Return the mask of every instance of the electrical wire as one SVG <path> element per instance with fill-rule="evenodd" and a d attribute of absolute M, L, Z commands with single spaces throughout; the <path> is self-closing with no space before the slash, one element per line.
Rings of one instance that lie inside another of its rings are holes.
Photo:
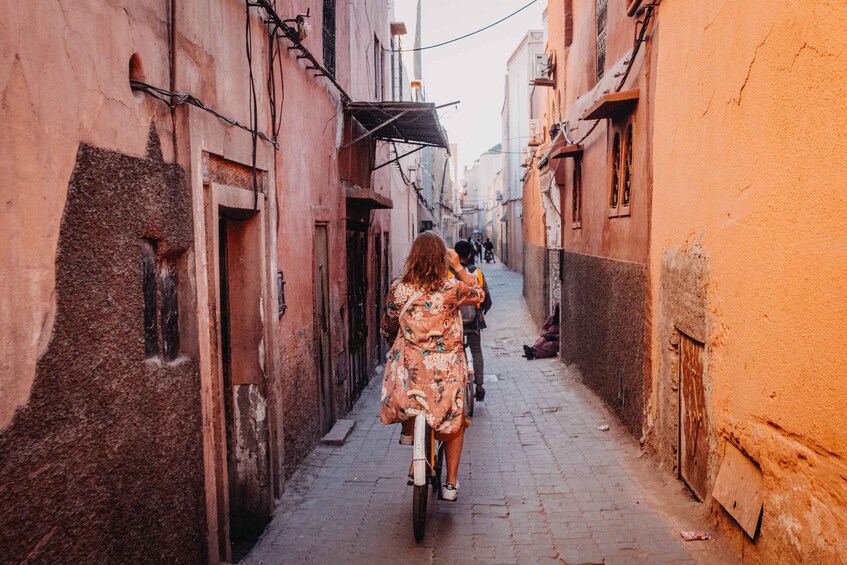
<path fill-rule="evenodd" d="M 181 105 L 186 104 L 194 106 L 214 116 L 228 124 L 251 133 L 255 130 L 206 106 L 197 98 L 191 94 L 175 92 L 160 88 L 138 80 L 130 80 L 130 85 L 132 89 L 144 92 L 152 97 L 157 99 L 165 103 L 172 108 Z M 255 131 L 256 135 L 260 138 L 274 146 L 277 146 L 277 141 L 269 137 L 261 131 Z"/>
<path fill-rule="evenodd" d="M 282 109 L 285 99 L 285 88 L 282 61 L 282 57 L 280 56 L 281 42 L 278 36 L 278 26 L 271 21 L 268 21 L 269 58 L 268 59 L 268 91 L 271 122 L 271 134 L 273 139 L 278 139 L 279 132 L 281 127 L 282 117 Z M 277 68 L 279 72 L 280 86 L 280 96 L 279 107 L 277 107 L 277 98 L 276 75 Z M 273 7 L 276 8 L 276 0 L 273 0 Z"/>
<path fill-rule="evenodd" d="M 258 141 L 258 100 L 255 83 L 253 70 L 252 43 L 252 31 L 250 19 L 250 7 L 247 3 L 245 6 L 245 47 L 248 67 L 249 83 L 249 91 L 251 99 L 250 116 L 251 124 L 250 128 L 251 138 L 251 167 L 254 198 L 254 210 L 258 209 L 258 177 L 256 165 L 257 163 Z"/>
<path fill-rule="evenodd" d="M 455 38 L 439 43 L 432 45 L 416 48 L 398 50 L 394 52 L 417 52 L 435 48 L 450 44 L 472 36 L 487 30 L 503 22 L 519 13 L 537 2 L 539 0 L 531 0 L 530 2 L 517 10 L 498 20 L 482 28 Z"/>
<path fill-rule="evenodd" d="M 626 65 L 626 69 L 621 76 L 621 79 L 613 90 L 618 93 L 624 86 L 633 66 L 634 60 L 646 38 L 646 31 L 651 20 L 657 3 L 654 2 L 647 5 L 640 32 L 635 41 L 632 52 Z M 593 132 L 598 126 L 601 120 L 597 119 L 592 125 L 586 133 L 576 141 L 570 141 L 568 134 L 567 121 L 560 125 L 564 138 L 569 145 L 578 145 L 584 142 Z"/>

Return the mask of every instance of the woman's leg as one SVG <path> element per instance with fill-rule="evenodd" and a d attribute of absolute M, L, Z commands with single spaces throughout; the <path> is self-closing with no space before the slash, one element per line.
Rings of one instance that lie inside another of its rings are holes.
<path fill-rule="evenodd" d="M 401 422 L 402 428 L 402 433 L 405 435 L 414 435 L 415 419 L 413 418 L 409 418 Z"/>
<path fill-rule="evenodd" d="M 447 474 L 446 483 L 456 484 L 457 480 L 459 464 L 463 445 L 464 427 L 461 427 L 460 430 L 451 434 L 436 434 L 437 439 L 445 442 L 445 447 Z"/>

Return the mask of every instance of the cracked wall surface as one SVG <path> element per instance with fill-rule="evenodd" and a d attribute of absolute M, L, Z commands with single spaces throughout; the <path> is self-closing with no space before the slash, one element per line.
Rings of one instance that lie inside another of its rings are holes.
<path fill-rule="evenodd" d="M 847 558 L 847 433 L 841 422 L 847 398 L 847 300 L 847 229 L 847 160 L 847 112 L 847 38 L 836 30 L 847 29 L 847 4 L 838 1 L 783 2 L 764 11 L 755 3 L 729 1 L 692 10 L 678 3 L 663 2 L 660 9 L 661 45 L 657 72 L 651 264 L 655 337 L 652 354 L 657 360 L 650 414 L 654 432 L 670 425 L 670 413 L 663 413 L 663 386 L 669 386 L 665 335 L 669 323 L 687 314 L 708 322 L 704 325 L 712 430 L 710 481 L 714 481 L 726 442 L 732 442 L 761 468 L 764 484 L 764 514 L 758 539 L 751 541 L 719 506 L 714 509 L 723 534 L 729 536 L 750 562 L 844 562 Z M 692 258 L 697 246 L 707 253 L 708 283 L 704 286 L 682 273 L 704 272 Z M 672 432 L 658 432 L 661 453 L 669 463 Z M 692 303 L 686 296 L 700 287 L 703 295 Z"/>

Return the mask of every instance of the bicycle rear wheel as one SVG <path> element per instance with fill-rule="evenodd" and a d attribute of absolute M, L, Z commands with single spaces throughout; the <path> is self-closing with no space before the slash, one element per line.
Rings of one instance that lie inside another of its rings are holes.
<path fill-rule="evenodd" d="M 413 486 L 413 529 L 416 542 L 422 541 L 425 533 L 425 525 L 427 509 L 428 489 L 427 485 L 422 486 Z"/>
<path fill-rule="evenodd" d="M 428 480 L 421 486 L 413 485 L 413 506 L 412 510 L 413 516 L 413 530 L 416 541 L 419 542 L 424 538 L 428 500 Z M 432 429 L 428 426 L 426 426 L 424 441 L 426 452 L 426 459 L 428 462 L 432 460 Z M 429 474 L 429 468 L 426 473 Z"/>

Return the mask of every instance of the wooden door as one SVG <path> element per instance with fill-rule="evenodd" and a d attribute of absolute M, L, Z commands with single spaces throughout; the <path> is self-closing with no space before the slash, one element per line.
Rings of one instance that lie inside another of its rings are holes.
<path fill-rule="evenodd" d="M 679 361 L 680 373 L 680 459 L 679 463 L 680 475 L 700 501 L 705 500 L 708 456 L 709 452 L 708 431 L 708 420 L 705 404 L 704 377 L 704 346 L 684 334 L 680 334 L 680 357 Z"/>
<path fill-rule="evenodd" d="M 368 383 L 367 340 L 368 333 L 366 308 L 368 291 L 367 262 L 367 232 L 353 229 L 347 231 L 347 284 L 348 306 L 348 353 L 350 361 L 350 398 L 351 402 L 355 401 Z"/>
<path fill-rule="evenodd" d="M 331 373 L 329 289 L 328 240 L 327 225 L 318 223 L 315 227 L 315 237 L 314 258 L 315 272 L 314 276 L 315 290 L 317 347 L 319 368 L 320 415 L 323 434 L 328 432 L 334 423 L 334 408 Z"/>

